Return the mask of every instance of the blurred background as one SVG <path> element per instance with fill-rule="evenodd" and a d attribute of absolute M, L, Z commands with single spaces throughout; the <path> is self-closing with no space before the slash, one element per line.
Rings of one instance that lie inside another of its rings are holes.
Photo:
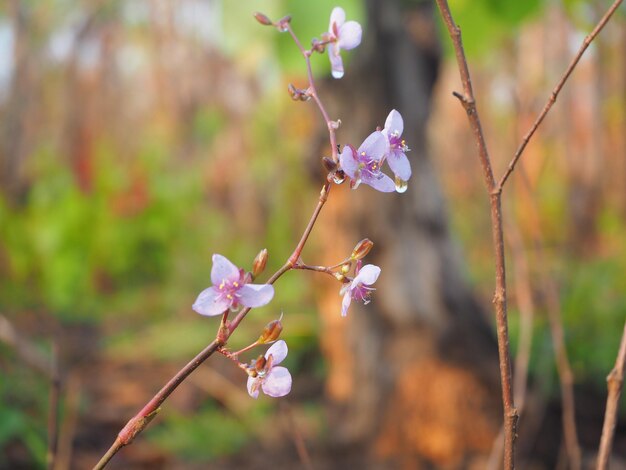
<path fill-rule="evenodd" d="M 0 469 L 39 468 L 46 466 L 50 402 L 59 404 L 57 468 L 92 468 L 130 417 L 183 365 L 214 338 L 218 321 L 194 314 L 190 307 L 198 293 L 210 284 L 211 255 L 218 252 L 248 270 L 260 248 L 270 252 L 266 277 L 280 267 L 291 253 L 314 208 L 324 175 L 319 158 L 330 153 L 325 125 L 313 103 L 291 102 L 286 85 L 306 86 L 305 64 L 290 38 L 253 20 L 255 10 L 275 19 L 291 13 L 293 28 L 305 45 L 325 31 L 334 2 L 186 0 L 9 0 L 0 6 Z M 302 257 L 310 264 L 336 264 L 365 236 L 376 242 L 368 261 L 383 266 L 373 302 L 340 318 L 339 283 L 302 272 L 290 272 L 277 282 L 275 300 L 251 313 L 230 341 L 235 350 L 255 340 L 266 323 L 282 314 L 294 387 L 288 399 L 249 398 L 243 373 L 222 357 L 212 357 L 175 392 L 146 431 L 113 459 L 110 468 L 306 468 L 305 446 L 315 468 L 497 468 L 501 402 L 491 304 L 494 280 L 488 201 L 465 113 L 451 92 L 461 88 L 447 37 L 430 1 L 345 0 L 340 5 L 365 28 L 363 45 L 344 55 L 347 75 L 340 81 L 330 79 L 328 57 L 312 56 L 322 100 L 343 124 L 337 140 L 358 145 L 396 107 L 403 115 L 414 175 L 405 194 L 379 194 L 364 186 L 353 192 L 345 185 L 335 187 Z M 600 435 L 606 396 L 605 377 L 613 366 L 626 316 L 626 64 L 626 30 L 622 8 L 590 47 L 508 184 L 504 194 L 512 351 L 516 357 L 516 395 L 523 406 L 519 432 L 519 468 L 575 468 L 576 448 L 584 465 L 593 461 Z M 584 38 L 609 5 L 605 1 L 453 0 L 450 6 L 463 31 L 479 107 L 496 174 L 501 176 L 516 148 Z M 626 468 L 626 411 L 623 399 L 615 444 L 615 468 Z M 575 415 L 575 429 L 560 423 L 568 413 Z M 51 397 L 53 379 L 60 379 L 59 398 Z"/>

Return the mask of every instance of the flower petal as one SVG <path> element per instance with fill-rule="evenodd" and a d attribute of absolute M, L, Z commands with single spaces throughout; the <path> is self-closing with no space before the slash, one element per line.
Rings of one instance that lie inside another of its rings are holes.
<path fill-rule="evenodd" d="M 330 18 L 328 31 L 332 34 L 334 34 L 333 27 L 333 22 L 337 27 L 338 31 L 344 23 L 346 14 L 344 9 L 340 7 L 336 7 L 332 10 Z"/>
<path fill-rule="evenodd" d="M 292 379 L 291 375 L 287 369 L 279 366 L 280 367 L 273 367 L 266 377 L 262 384 L 263 392 L 269 396 L 274 397 L 281 397 L 286 395 L 290 392 L 292 384 Z"/>
<path fill-rule="evenodd" d="M 273 364 L 277 365 L 284 360 L 288 353 L 288 348 L 286 342 L 283 340 L 279 340 L 272 345 L 265 353 L 265 358 L 268 358 L 271 354 L 273 357 Z"/>
<path fill-rule="evenodd" d="M 341 26 L 338 44 L 341 49 L 348 50 L 352 49 L 356 47 L 361 43 L 362 35 L 362 29 L 360 24 L 355 21 L 349 21 Z"/>
<path fill-rule="evenodd" d="M 385 122 L 384 128 L 388 136 L 396 132 L 399 137 L 403 132 L 403 118 L 397 110 L 393 109 L 389 114 Z"/>
<path fill-rule="evenodd" d="M 362 267 L 362 268 L 352 282 L 352 286 L 355 286 L 361 283 L 369 286 L 375 283 L 381 272 L 381 268 L 373 264 L 369 264 Z"/>
<path fill-rule="evenodd" d="M 349 288 L 345 293 L 342 302 L 341 316 L 346 318 L 348 310 L 348 309 L 351 303 L 352 298 L 351 295 L 351 291 Z"/>
<path fill-rule="evenodd" d="M 274 287 L 269 284 L 244 284 L 238 291 L 238 302 L 247 307 L 255 308 L 265 305 L 271 301 L 274 295 Z"/>
<path fill-rule="evenodd" d="M 412 174 L 411 167 L 410 163 L 405 153 L 399 150 L 392 150 L 389 154 L 387 160 L 389 166 L 395 175 L 404 181 L 408 181 Z"/>
<path fill-rule="evenodd" d="M 259 384 L 259 378 L 254 378 L 250 376 L 248 376 L 247 385 L 248 392 L 251 397 L 256 399 L 257 397 L 258 399 L 259 391 L 260 382 Z"/>
<path fill-rule="evenodd" d="M 363 173 L 362 178 L 362 182 L 381 192 L 393 192 L 396 190 L 394 181 L 388 176 L 382 173 L 375 176 L 372 176 L 366 173 Z"/>
<path fill-rule="evenodd" d="M 342 59 L 339 53 L 339 49 L 335 52 L 333 46 L 328 49 L 329 54 L 329 58 L 331 63 L 331 71 L 333 78 L 338 79 L 342 78 L 344 74 L 344 71 Z"/>
<path fill-rule="evenodd" d="M 219 291 L 213 286 L 202 291 L 197 298 L 192 307 L 193 310 L 200 314 L 208 316 L 214 316 L 219 315 L 229 308 L 232 302 L 225 297 L 219 295 Z"/>
<path fill-rule="evenodd" d="M 352 179 L 357 179 L 358 163 L 355 153 L 355 149 L 350 145 L 345 145 L 340 155 L 340 165 L 345 174 Z"/>
<path fill-rule="evenodd" d="M 377 160 L 380 160 L 386 152 L 388 148 L 388 140 L 386 136 L 379 131 L 375 131 L 366 138 L 357 151 L 359 155 L 363 152 L 367 155 Z"/>
<path fill-rule="evenodd" d="M 222 255 L 218 254 L 214 254 L 212 258 L 213 263 L 211 273 L 211 280 L 214 285 L 219 285 L 224 280 L 229 280 L 234 281 L 239 279 L 239 268 Z"/>

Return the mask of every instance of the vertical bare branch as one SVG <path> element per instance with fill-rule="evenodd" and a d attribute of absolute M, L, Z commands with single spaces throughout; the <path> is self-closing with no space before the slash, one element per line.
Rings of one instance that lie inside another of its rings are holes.
<path fill-rule="evenodd" d="M 619 400 L 621 394 L 626 366 L 626 323 L 625 325 L 615 365 L 613 369 L 607 377 L 608 396 L 604 422 L 598 456 L 597 465 L 597 470 L 607 470 L 608 466 L 616 423 Z"/>
<path fill-rule="evenodd" d="M 495 263 L 495 292 L 493 301 L 495 310 L 503 404 L 504 424 L 504 468 L 509 470 L 514 468 L 514 447 L 518 416 L 514 403 L 511 374 L 511 365 L 508 330 L 506 284 L 504 247 L 501 205 L 501 192 L 496 186 L 488 151 L 474 98 L 469 70 L 463 47 L 460 28 L 455 24 L 446 0 L 437 0 L 438 6 L 453 43 L 463 88 L 463 94 L 455 93 L 465 108 L 476 144 L 483 172 L 486 188 L 490 197 L 490 210 Z"/>

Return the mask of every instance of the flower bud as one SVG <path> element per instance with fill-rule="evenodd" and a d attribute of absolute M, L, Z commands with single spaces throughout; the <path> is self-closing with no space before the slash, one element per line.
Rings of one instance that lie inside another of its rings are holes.
<path fill-rule="evenodd" d="M 374 244 L 372 241 L 367 238 L 357 243 L 352 252 L 351 257 L 352 260 L 360 260 L 364 258 L 371 250 Z"/>
<path fill-rule="evenodd" d="M 254 360 L 253 368 L 257 373 L 263 371 L 266 365 L 267 361 L 267 360 L 263 355 L 259 355 L 255 362 Z"/>
<path fill-rule="evenodd" d="M 259 12 L 255 12 L 254 15 L 255 19 L 261 24 L 264 25 L 268 25 L 268 26 L 273 24 L 271 20 L 265 15 L 264 14 Z"/>
<path fill-rule="evenodd" d="M 351 267 L 351 262 L 350 264 L 349 262 L 342 265 L 340 270 L 341 274 L 345 275 L 346 274 L 349 272 Z"/>
<path fill-rule="evenodd" d="M 279 338 L 283 328 L 282 324 L 281 319 L 277 319 L 279 320 L 274 320 L 267 324 L 258 340 L 258 343 L 261 344 L 269 343 L 275 341 Z"/>
<path fill-rule="evenodd" d="M 252 270 L 252 276 L 255 278 L 259 276 L 264 270 L 266 266 L 268 258 L 268 253 L 267 249 L 262 249 L 257 255 L 254 260 Z"/>
<path fill-rule="evenodd" d="M 277 27 L 280 32 L 284 32 L 288 31 L 288 26 L 287 26 L 291 21 L 291 16 L 287 15 L 279 20 L 276 24 Z"/>
<path fill-rule="evenodd" d="M 332 160 L 332 158 L 328 157 L 323 157 L 322 159 L 322 163 L 324 167 L 327 171 L 332 172 L 336 170 L 337 168 L 337 163 Z"/>

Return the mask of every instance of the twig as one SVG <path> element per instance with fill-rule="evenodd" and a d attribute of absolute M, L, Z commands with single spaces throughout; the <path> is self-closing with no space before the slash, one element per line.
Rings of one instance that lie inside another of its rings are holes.
<path fill-rule="evenodd" d="M 626 369 L 626 323 L 625 325 L 615 365 L 607 377 L 607 384 L 608 392 L 606 409 L 597 462 L 596 470 L 607 470 L 612 446 L 617 417 L 618 406 L 623 384 L 624 376 Z"/>
<path fill-rule="evenodd" d="M 572 60 L 565 72 L 556 86 L 553 90 L 550 97 L 542 110 L 529 130 L 523 138 L 521 143 L 515 153 L 507 169 L 498 183 L 497 188 L 500 191 L 515 168 L 517 163 L 528 143 L 543 120 L 555 102 L 561 90 L 586 50 L 594 39 L 603 28 L 622 2 L 622 0 L 615 0 L 614 2 L 601 19 L 591 33 L 586 36 L 577 53 Z"/>
<path fill-rule="evenodd" d="M 121 448 L 131 443 L 138 434 L 149 424 L 159 411 L 161 405 L 178 386 L 200 365 L 216 351 L 223 346 L 252 308 L 243 308 L 229 324 L 225 322 L 226 314 L 225 314 L 215 340 L 210 344 L 170 379 L 166 385 L 143 407 L 141 411 L 130 420 L 119 433 L 115 441 L 96 465 L 93 470 L 101 470 Z M 319 215 L 329 196 L 331 183 L 327 180 L 322 187 L 318 202 L 296 247 L 284 265 L 269 278 L 267 283 L 272 284 L 284 274 L 294 268 L 300 257 Z M 286 27 L 305 58 L 309 83 L 309 92 L 318 106 L 327 125 L 333 160 L 337 161 L 337 154 L 335 132 L 335 128 L 317 94 L 310 62 L 311 51 L 305 50 L 287 22 Z"/>
<path fill-rule="evenodd" d="M 504 468 L 509 470 L 514 468 L 514 446 L 517 429 L 518 415 L 514 405 L 511 376 L 511 363 L 509 347 L 504 246 L 501 207 L 501 192 L 497 189 L 487 148 L 473 93 L 469 70 L 463 47 L 460 28 L 455 24 L 446 0 L 437 0 L 438 6 L 450 36 L 452 40 L 463 87 L 464 94 L 455 93 L 465 108 L 476 143 L 483 172 L 486 188 L 490 196 L 490 210 L 495 262 L 495 292 L 493 301 L 495 309 L 503 405 L 504 425 Z"/>

